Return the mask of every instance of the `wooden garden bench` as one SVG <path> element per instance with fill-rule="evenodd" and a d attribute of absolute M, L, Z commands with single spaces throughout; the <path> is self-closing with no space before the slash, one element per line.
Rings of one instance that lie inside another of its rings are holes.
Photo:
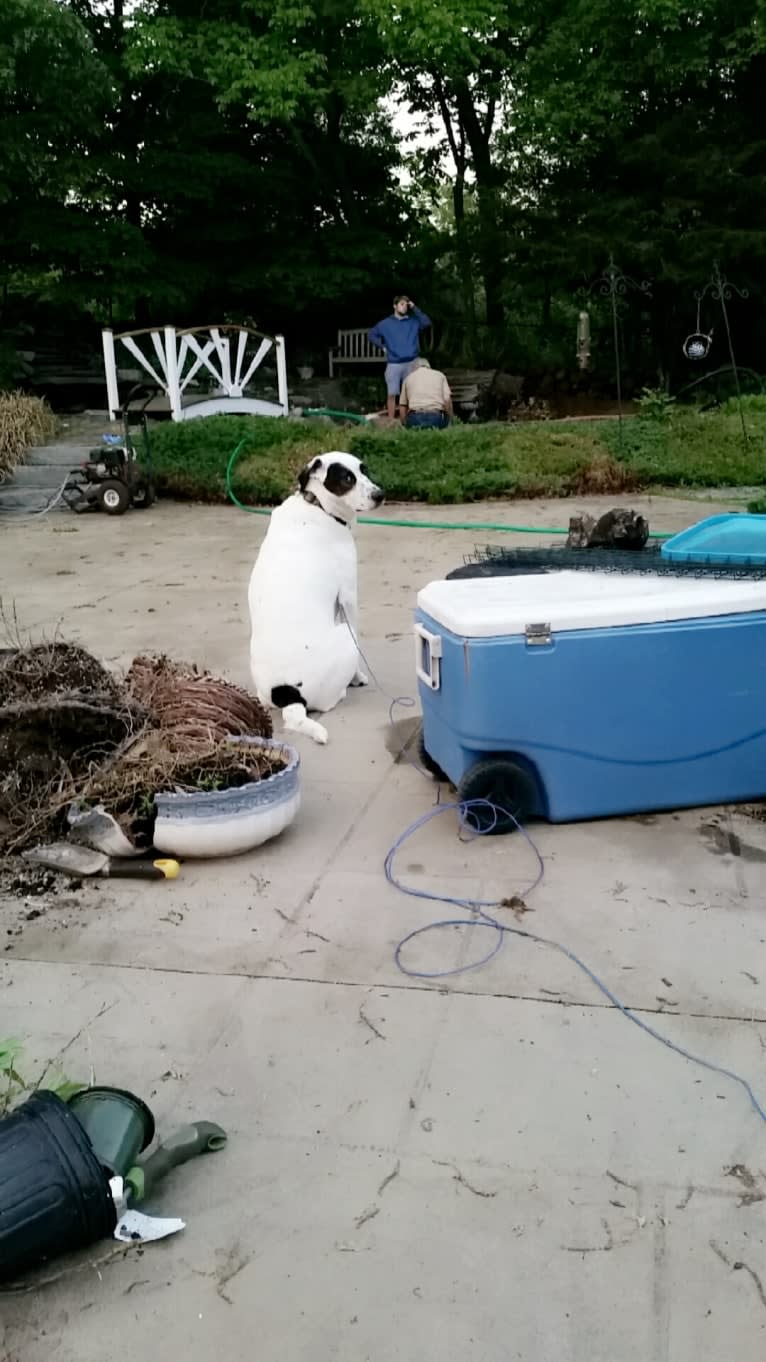
<path fill-rule="evenodd" d="M 368 328 L 357 328 L 355 329 L 339 329 L 337 335 L 337 344 L 328 351 L 329 367 L 329 377 L 333 379 L 335 366 L 339 364 L 385 364 L 385 352 L 377 346 L 372 344 L 368 337 Z M 423 350 L 431 349 L 432 333 L 430 328 L 421 334 L 421 343 Z"/>
<path fill-rule="evenodd" d="M 380 348 L 369 341 L 368 328 L 338 330 L 336 345 L 329 350 L 329 376 L 333 379 L 335 364 L 368 364 L 375 363 L 379 365 L 385 360 L 385 354 Z"/>

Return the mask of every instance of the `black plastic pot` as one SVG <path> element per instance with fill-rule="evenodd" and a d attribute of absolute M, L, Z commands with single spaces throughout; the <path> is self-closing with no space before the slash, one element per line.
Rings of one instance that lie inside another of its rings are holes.
<path fill-rule="evenodd" d="M 142 1100 L 130 1092 L 106 1086 L 93 1086 L 77 1093 L 69 1100 L 69 1107 L 83 1127 L 99 1161 L 109 1176 L 124 1176 L 134 1164 L 139 1153 L 148 1147 L 154 1136 L 155 1124 L 152 1112 Z"/>
<path fill-rule="evenodd" d="M 0 1280 L 7 1280 L 57 1255 L 79 1249 L 111 1234 L 117 1220 L 106 1176 L 82 1127 L 65 1103 L 51 1093 L 36 1093 L 16 1111 L 0 1120 Z"/>

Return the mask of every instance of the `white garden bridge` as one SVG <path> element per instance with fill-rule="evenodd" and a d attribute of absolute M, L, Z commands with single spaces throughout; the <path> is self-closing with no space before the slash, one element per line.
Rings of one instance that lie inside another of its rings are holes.
<path fill-rule="evenodd" d="M 179 330 L 172 326 L 116 333 L 109 328 L 102 331 L 104 363 L 110 419 L 115 421 L 120 411 L 119 380 L 127 368 L 125 356 L 130 356 L 132 373 L 143 371 L 166 398 L 172 419 L 180 421 L 222 413 L 249 413 L 273 416 L 287 416 L 289 407 L 284 337 L 266 335 L 246 326 L 225 324 Z M 268 356 L 275 362 L 277 402 L 247 395 L 247 389 Z"/>

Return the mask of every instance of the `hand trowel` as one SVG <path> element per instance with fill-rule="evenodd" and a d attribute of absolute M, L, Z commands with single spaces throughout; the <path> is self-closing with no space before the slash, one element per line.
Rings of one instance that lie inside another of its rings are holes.
<path fill-rule="evenodd" d="M 57 843 L 22 852 L 22 858 L 31 863 L 40 865 L 55 871 L 77 877 L 135 878 L 156 880 L 177 878 L 181 867 L 176 860 L 162 859 L 149 860 L 112 858 L 101 852 L 67 843 Z"/>

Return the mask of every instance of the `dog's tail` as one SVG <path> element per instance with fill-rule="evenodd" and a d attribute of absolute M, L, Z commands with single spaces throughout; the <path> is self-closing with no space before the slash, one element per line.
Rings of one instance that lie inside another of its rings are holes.
<path fill-rule="evenodd" d="M 282 685 L 271 688 L 271 703 L 281 710 L 285 729 L 305 734 L 318 743 L 325 744 L 329 741 L 327 730 L 319 723 L 308 716 L 307 703 L 297 688 L 289 685 Z"/>

